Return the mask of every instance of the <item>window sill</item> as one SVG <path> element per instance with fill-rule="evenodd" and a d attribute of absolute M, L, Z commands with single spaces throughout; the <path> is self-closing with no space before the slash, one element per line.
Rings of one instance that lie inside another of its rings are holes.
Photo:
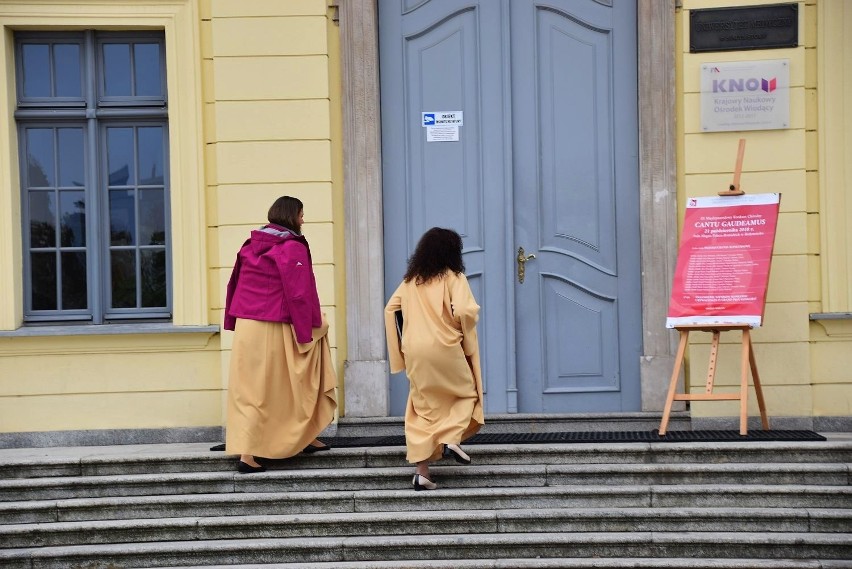
<path fill-rule="evenodd" d="M 825 331 L 827 336 L 836 338 L 852 336 L 852 313 L 848 312 L 832 312 L 830 313 L 811 313 L 809 317 L 811 321 L 817 322 Z"/>
<path fill-rule="evenodd" d="M 12 331 L 0 331 L 0 337 L 12 337 L 16 338 L 27 337 L 60 336 L 92 336 L 142 334 L 173 334 L 177 333 L 186 334 L 217 334 L 220 330 L 218 325 L 198 326 L 178 326 L 168 323 L 142 323 L 138 324 L 75 325 L 33 326 L 25 326 Z"/>
<path fill-rule="evenodd" d="M 26 326 L 13 331 L 0 331 L 0 356 L 33 356 L 55 354 L 147 353 L 166 352 L 182 352 L 217 349 L 219 345 L 211 345 L 211 339 L 220 333 L 219 325 L 179 326 L 168 323 L 141 323 L 135 324 L 83 325 L 59 326 Z"/>

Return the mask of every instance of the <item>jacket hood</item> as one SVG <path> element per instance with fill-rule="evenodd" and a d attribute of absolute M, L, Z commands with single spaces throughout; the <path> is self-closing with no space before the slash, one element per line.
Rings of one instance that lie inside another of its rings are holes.
<path fill-rule="evenodd" d="M 294 239 L 300 240 L 304 242 L 304 237 L 286 228 L 273 224 L 269 224 L 251 232 L 250 240 L 250 244 L 252 251 L 255 255 L 261 255 L 273 247 L 286 241 Z"/>

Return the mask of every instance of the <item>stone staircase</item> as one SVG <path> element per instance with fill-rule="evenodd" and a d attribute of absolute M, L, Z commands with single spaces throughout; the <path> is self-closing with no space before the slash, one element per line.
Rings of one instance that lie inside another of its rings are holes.
<path fill-rule="evenodd" d="M 234 472 L 234 458 L 208 450 L 212 443 L 18 451 L 0 455 L 0 567 L 66 568 L 274 566 L 328 568 L 600 568 L 831 569 L 852 567 L 852 436 L 818 442 L 641 443 L 468 445 L 474 464 L 468 467 L 442 462 L 433 467 L 440 489 L 416 493 L 410 488 L 413 467 L 405 463 L 403 447 L 335 448 L 330 452 L 278 461 L 265 473 L 242 475 Z"/>

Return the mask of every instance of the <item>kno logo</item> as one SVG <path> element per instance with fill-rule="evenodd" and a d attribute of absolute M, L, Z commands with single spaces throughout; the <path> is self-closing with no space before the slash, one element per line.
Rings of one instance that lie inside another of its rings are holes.
<path fill-rule="evenodd" d="M 756 91 L 760 90 L 769 93 L 775 91 L 777 87 L 777 78 L 774 77 L 770 79 L 758 78 L 738 79 L 714 79 L 712 82 L 712 92 L 717 93 L 731 93 L 749 91 Z"/>

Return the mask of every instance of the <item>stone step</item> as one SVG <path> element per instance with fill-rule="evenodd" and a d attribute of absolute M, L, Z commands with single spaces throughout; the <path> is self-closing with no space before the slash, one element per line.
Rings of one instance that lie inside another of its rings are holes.
<path fill-rule="evenodd" d="M 471 445 L 466 447 L 476 464 L 579 464 L 602 463 L 759 463 L 781 462 L 824 463 L 852 463 L 852 440 L 814 442 L 762 442 L 682 443 L 666 442 L 541 444 Z M 76 449 L 38 449 L 38 454 L 7 452 L 0 469 L 0 480 L 143 474 L 194 472 L 234 472 L 235 457 L 209 451 L 210 444 L 193 443 L 188 445 L 129 446 L 126 450 L 119 447 L 106 452 L 96 448 Z M 380 447 L 334 448 L 329 452 L 316 455 L 302 455 L 284 460 L 268 461 L 273 467 L 291 469 L 344 469 L 374 467 L 380 468 L 407 465 L 404 447 Z"/>
<path fill-rule="evenodd" d="M 245 492 L 305 492 L 347 490 L 398 489 L 409 487 L 412 470 L 410 466 L 375 468 L 269 470 L 262 473 L 246 475 L 233 471 L 120 475 L 0 480 L 0 502 L 9 501 L 60 499 L 118 496 Z M 501 487 L 575 485 L 672 484 L 695 483 L 738 484 L 806 484 L 847 486 L 850 482 L 849 466 L 844 464 L 778 463 L 755 464 L 526 464 L 451 466 L 433 466 L 433 473 L 437 482 L 450 488 Z"/>
<path fill-rule="evenodd" d="M 743 508 L 552 508 L 548 509 L 529 509 L 383 512 L 335 514 L 255 515 L 249 509 L 238 515 L 197 518 L 172 518 L 6 525 L 0 527 L 0 548 L 17 548 L 169 541 L 256 539 L 266 538 L 401 535 L 420 534 L 469 534 L 559 532 L 734 532 L 847 533 L 852 524 L 852 511 L 831 509 Z"/>
<path fill-rule="evenodd" d="M 696 557 L 721 559 L 852 560 L 852 535 L 832 533 L 698 532 L 621 532 L 434 535 L 419 533 L 413 524 L 410 535 L 315 538 L 273 538 L 230 540 L 209 540 L 49 547 L 0 550 L 0 565 L 11 567 L 42 568 L 143 566 L 148 567 L 261 563 L 307 563 L 357 561 L 429 560 L 517 558 L 675 558 Z"/>
<path fill-rule="evenodd" d="M 161 495 L 8 502 L 0 503 L 0 524 L 24 524 L 134 519 L 240 516 L 245 512 L 262 512 L 269 515 L 433 511 L 576 508 L 780 508 L 852 510 L 852 487 L 797 485 L 686 484 L 682 485 L 566 486 L 441 489 L 425 492 L 415 492 L 411 489 L 307 492 L 276 492 Z"/>
<path fill-rule="evenodd" d="M 356 569 L 849 569 L 852 565 L 850 561 L 771 559 L 767 560 L 753 559 L 712 559 L 678 558 L 655 559 L 645 558 L 606 558 L 594 557 L 587 559 L 557 558 L 512 559 L 438 560 L 363 561 L 320 563 L 255 564 L 239 565 L 240 569 Z M 203 566 L 207 569 L 224 569 L 230 566 Z M 183 569 L 200 569 L 199 565 Z"/>

